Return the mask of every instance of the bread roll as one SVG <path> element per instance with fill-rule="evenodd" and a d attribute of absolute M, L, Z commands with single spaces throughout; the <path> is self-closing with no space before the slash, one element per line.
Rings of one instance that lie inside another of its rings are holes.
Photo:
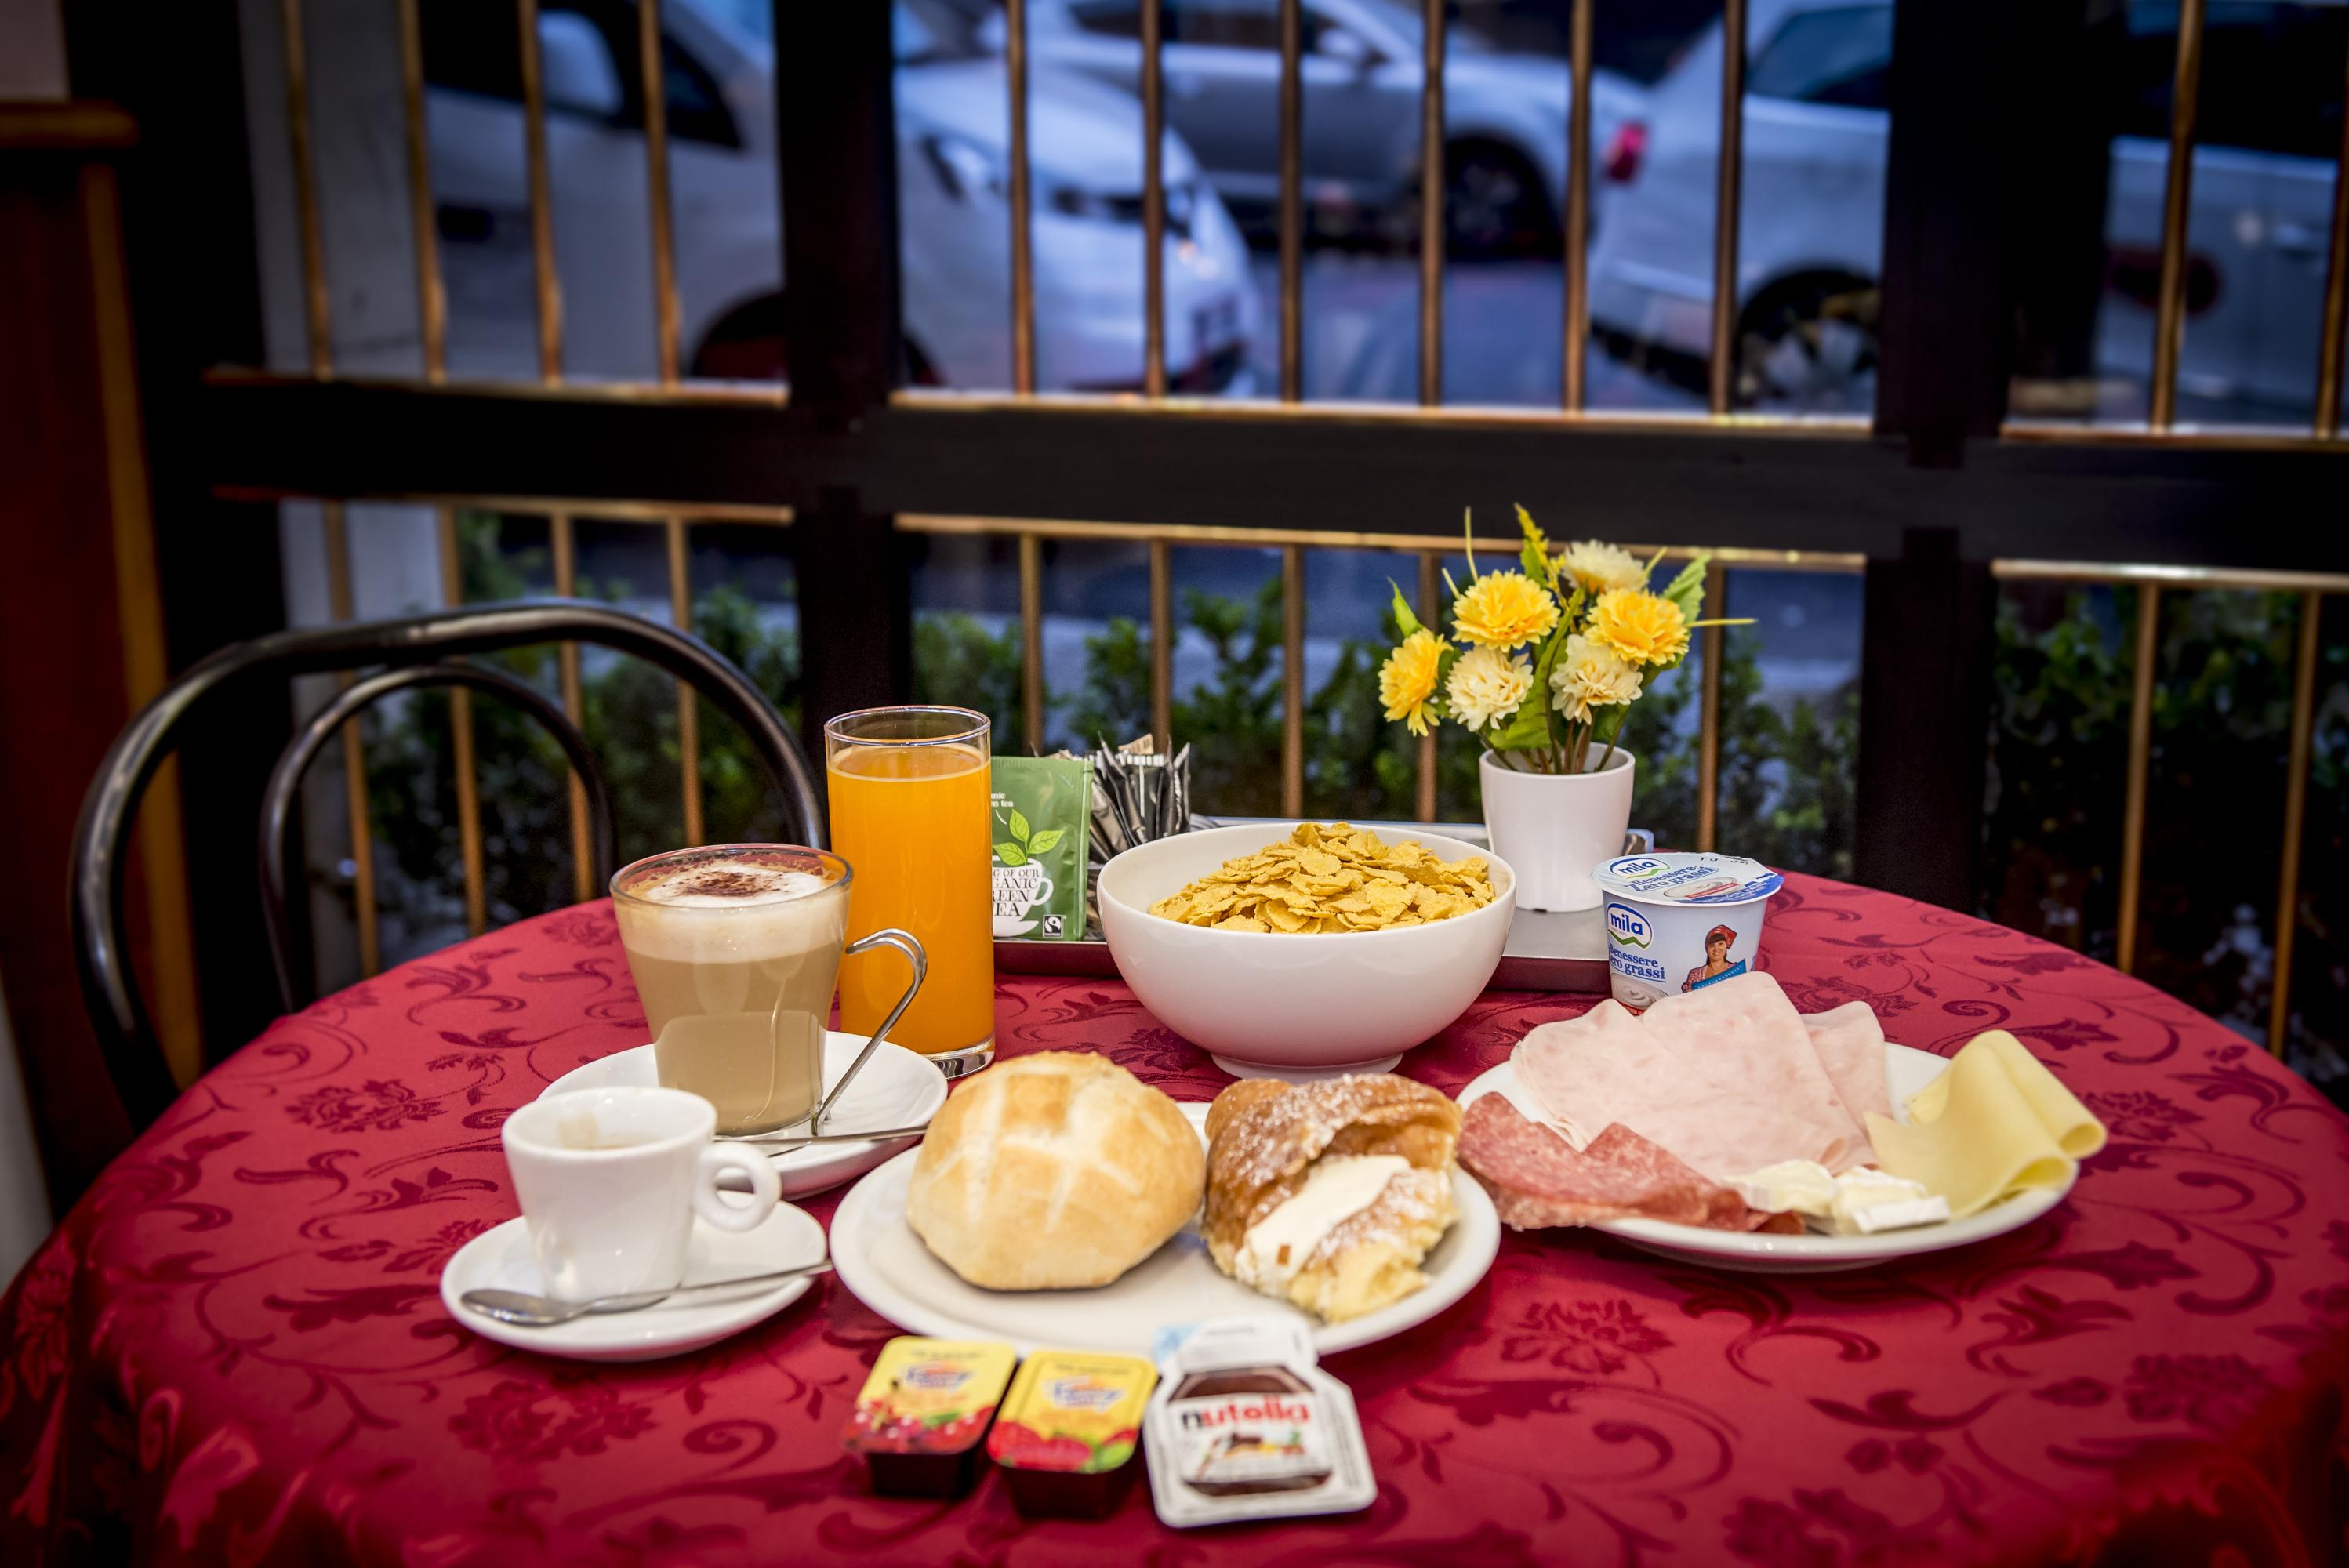
<path fill-rule="evenodd" d="M 970 1284 L 1002 1290 L 1078 1288 L 1105 1285 L 1150 1255 L 1197 1213 L 1205 1181 L 1205 1152 L 1198 1134 L 1172 1099 L 1102 1057 L 1046 1051 L 1002 1061 L 965 1081 L 931 1122 L 916 1157 L 906 1200 L 907 1221 L 934 1253 Z"/>
<path fill-rule="evenodd" d="M 1442 1092 L 1393 1075 L 1353 1075 L 1297 1087 L 1268 1079 L 1246 1079 L 1226 1088 L 1209 1109 L 1208 1191 L 1202 1228 L 1212 1259 L 1222 1271 L 1263 1293 L 1338 1323 L 1392 1304 L 1427 1283 L 1420 1264 L 1456 1216 L 1452 1190 L 1460 1111 Z"/>

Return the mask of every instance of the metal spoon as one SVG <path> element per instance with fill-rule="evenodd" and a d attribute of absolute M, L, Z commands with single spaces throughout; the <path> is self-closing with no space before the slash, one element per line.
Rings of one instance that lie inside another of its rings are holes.
<path fill-rule="evenodd" d="M 926 1124 L 887 1129 L 819 1134 L 757 1134 L 726 1137 L 724 1141 L 783 1152 L 812 1144 L 876 1141 L 923 1136 L 926 1130 Z"/>
<path fill-rule="evenodd" d="M 501 1322 L 522 1326 L 553 1326 L 588 1314 L 603 1315 L 630 1312 L 648 1307 L 676 1295 L 768 1283 L 829 1273 L 833 1264 L 827 1260 L 788 1269 L 726 1280 L 682 1284 L 668 1290 L 636 1293 L 572 1302 L 520 1291 L 490 1288 L 469 1290 L 459 1298 L 465 1307 Z"/>

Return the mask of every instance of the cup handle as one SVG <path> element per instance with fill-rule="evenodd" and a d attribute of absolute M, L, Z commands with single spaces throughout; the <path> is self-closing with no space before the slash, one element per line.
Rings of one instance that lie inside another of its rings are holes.
<path fill-rule="evenodd" d="M 729 1142 L 709 1145 L 701 1150 L 692 1207 L 700 1219 L 719 1230 L 738 1233 L 750 1231 L 764 1222 L 781 1200 L 781 1180 L 768 1155 L 754 1149 Z M 728 1171 L 739 1171 L 750 1180 L 750 1202 L 738 1206 L 721 1198 L 718 1185 L 719 1176 Z"/>
<path fill-rule="evenodd" d="M 1052 894 L 1054 888 L 1053 880 L 1048 875 L 1040 875 L 1038 887 L 1030 902 L 1030 906 L 1049 901 Z"/>
<path fill-rule="evenodd" d="M 917 939 L 903 929 L 886 928 L 846 944 L 843 957 L 849 957 L 887 947 L 905 955 L 912 969 L 912 981 L 841 1078 L 826 1092 L 810 1119 L 810 1133 L 822 1134 L 823 1120 L 838 1099 L 846 1090 L 913 1002 L 926 976 L 926 954 Z"/>

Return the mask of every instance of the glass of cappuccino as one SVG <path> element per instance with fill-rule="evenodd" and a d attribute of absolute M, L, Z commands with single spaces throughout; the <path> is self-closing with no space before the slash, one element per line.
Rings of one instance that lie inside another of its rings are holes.
<path fill-rule="evenodd" d="M 824 1075 L 826 1025 L 843 956 L 891 948 L 909 963 L 912 979 L 872 1040 L 882 1040 L 919 989 L 926 962 L 914 938 L 895 929 L 845 944 L 852 867 L 827 851 L 797 846 L 731 845 L 667 852 L 635 862 L 614 875 L 611 888 L 620 935 L 653 1036 L 659 1083 L 702 1096 L 716 1107 L 719 1135 L 766 1134 L 811 1119 L 840 1093 L 872 1053 L 869 1044 L 827 1097 Z"/>

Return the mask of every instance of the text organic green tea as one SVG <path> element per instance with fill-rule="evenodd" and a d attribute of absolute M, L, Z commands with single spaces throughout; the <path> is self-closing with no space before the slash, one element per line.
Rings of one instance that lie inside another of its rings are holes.
<path fill-rule="evenodd" d="M 1073 758 L 999 757 L 992 759 L 993 931 L 995 937 L 1036 940 L 1081 940 L 1085 934 L 1084 906 L 1089 851 L 1091 763 Z"/>

